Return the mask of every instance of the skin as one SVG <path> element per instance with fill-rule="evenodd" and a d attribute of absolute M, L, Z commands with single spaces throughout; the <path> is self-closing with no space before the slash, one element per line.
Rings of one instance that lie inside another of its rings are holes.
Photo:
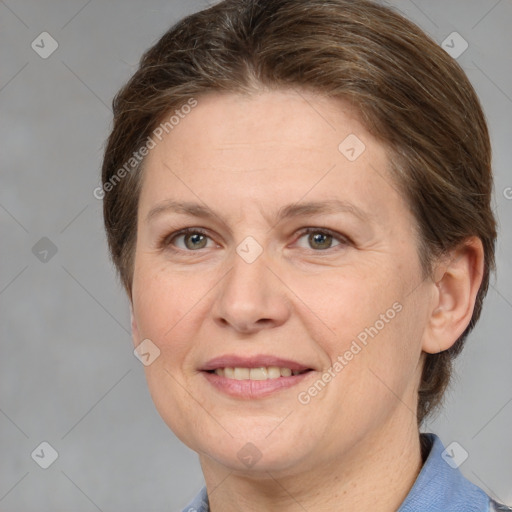
<path fill-rule="evenodd" d="M 433 278 L 424 279 L 418 255 L 415 220 L 390 177 L 387 149 L 364 129 L 353 109 L 343 102 L 308 93 L 283 90 L 246 95 L 216 93 L 198 97 L 198 104 L 147 156 L 139 205 L 137 238 L 132 293 L 132 324 L 134 345 L 148 338 L 160 349 L 160 356 L 145 369 L 151 395 L 162 418 L 183 442 L 199 454 L 213 512 L 276 510 L 345 511 L 361 510 L 396 511 L 408 493 L 422 465 L 416 416 L 417 392 L 425 353 L 443 351 L 453 344 L 469 322 L 482 273 L 483 253 L 480 241 L 472 238 L 437 264 Z M 227 396 L 210 385 L 199 370 L 211 358 L 226 354 L 254 355 L 270 354 L 304 363 L 315 369 L 298 385 L 263 398 L 248 400 Z M 305 391 L 347 351 L 358 334 L 371 326 L 397 302 L 403 307 L 306 406 L 298 401 L 298 392 Z M 364 220 L 348 212 L 311 214 L 276 221 L 276 214 L 285 204 L 334 199 L 348 202 L 364 212 Z M 165 210 L 148 218 L 149 212 L 169 200 L 196 202 L 213 210 L 216 216 L 206 219 Z M 299 231 L 304 227 L 327 228 L 340 235 L 324 250 Z M 351 133 L 365 143 L 365 151 L 354 161 L 349 161 L 337 147 Z M 254 238 L 264 251 L 253 263 L 247 263 L 235 250 L 248 235 Z M 172 233 L 187 227 L 204 229 L 208 234 L 204 245 L 181 236 L 172 240 Z M 250 441 L 262 456 L 249 468 L 236 455 Z"/>

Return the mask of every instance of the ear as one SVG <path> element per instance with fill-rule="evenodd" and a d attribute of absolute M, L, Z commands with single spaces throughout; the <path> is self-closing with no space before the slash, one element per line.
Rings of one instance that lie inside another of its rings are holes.
<path fill-rule="evenodd" d="M 130 307 L 131 325 L 132 337 L 135 348 L 140 342 L 139 332 L 133 309 L 133 304 L 134 303 L 130 302 Z"/>
<path fill-rule="evenodd" d="M 476 297 L 482 281 L 484 266 L 484 252 L 481 240 L 476 237 L 471 237 L 460 246 L 454 250 L 435 267 L 432 285 L 433 296 L 427 325 L 424 335 L 422 346 L 423 351 L 427 353 L 437 353 L 449 349 L 457 340 L 469 324 L 473 313 Z"/>

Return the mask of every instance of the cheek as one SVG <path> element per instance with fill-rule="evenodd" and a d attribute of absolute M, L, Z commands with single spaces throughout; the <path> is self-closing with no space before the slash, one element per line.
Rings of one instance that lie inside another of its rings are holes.
<path fill-rule="evenodd" d="M 169 269 L 166 263 L 162 264 L 149 259 L 140 264 L 134 275 L 133 309 L 141 340 L 148 338 L 159 347 L 162 356 L 159 361 L 172 371 L 189 372 L 193 364 L 192 355 L 197 348 L 195 341 L 201 338 L 199 332 L 205 323 L 215 291 L 215 285 L 220 278 L 211 272 L 182 272 Z"/>
<path fill-rule="evenodd" d="M 372 402 L 372 396 L 381 399 L 387 395 L 394 400 L 391 390 L 401 393 L 407 385 L 415 371 L 421 352 L 421 336 L 424 324 L 421 302 L 410 296 L 407 282 L 395 271 L 386 272 L 382 269 L 363 274 L 348 270 L 328 279 L 318 277 L 307 281 L 296 280 L 294 290 L 304 303 L 303 310 L 310 313 L 301 316 L 303 320 L 309 318 L 308 330 L 320 345 L 332 365 L 341 358 L 343 368 L 339 365 L 332 371 L 341 377 L 335 380 L 345 389 L 349 383 L 359 396 L 365 395 Z"/>
<path fill-rule="evenodd" d="M 184 387 L 183 369 L 192 345 L 194 334 L 190 329 L 199 323 L 191 321 L 195 312 L 194 305 L 199 300 L 196 293 L 187 293 L 194 288 L 191 277 L 165 274 L 157 269 L 156 264 L 146 266 L 140 265 L 135 269 L 133 287 L 133 312 L 138 328 L 140 341 L 150 339 L 160 350 L 159 356 L 149 365 L 144 367 L 148 388 L 154 403 L 162 418 L 183 442 L 187 442 L 187 418 L 197 412 L 194 408 L 189 396 Z"/>
<path fill-rule="evenodd" d="M 396 316 L 396 312 L 392 305 L 403 297 L 402 283 L 396 279 L 390 281 L 382 270 L 373 272 L 369 271 L 362 272 L 352 266 L 336 272 L 332 272 L 321 275 L 302 277 L 298 276 L 292 277 L 290 282 L 294 283 L 293 290 L 303 305 L 304 310 L 309 309 L 309 317 L 327 332 L 331 334 L 336 349 L 343 349 L 346 344 L 359 335 L 364 339 L 366 330 L 378 322 L 379 333 L 388 323 L 382 325 L 381 314 L 388 322 Z"/>
<path fill-rule="evenodd" d="M 173 278 L 149 265 L 145 266 L 141 265 L 135 269 L 133 288 L 133 312 L 141 339 L 149 338 L 163 351 L 169 343 L 178 327 L 192 306 L 193 294 L 187 293 L 190 288 L 190 283 L 178 278 Z"/>
<path fill-rule="evenodd" d="M 396 301 L 373 317 L 354 339 L 361 348 L 360 353 L 354 357 L 354 364 L 348 369 L 351 376 L 351 389 L 358 389 L 368 409 L 381 412 L 382 417 L 395 407 L 405 407 L 413 411 L 417 400 L 416 387 L 420 377 L 421 341 L 424 328 L 421 305 L 402 294 L 400 300 Z M 397 295 L 391 294 L 391 300 Z"/>

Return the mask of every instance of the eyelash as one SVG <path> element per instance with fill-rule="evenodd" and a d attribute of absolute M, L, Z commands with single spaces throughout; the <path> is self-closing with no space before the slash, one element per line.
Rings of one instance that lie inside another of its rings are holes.
<path fill-rule="evenodd" d="M 170 248 L 175 252 L 187 252 L 189 253 L 198 252 L 201 250 L 187 250 L 174 247 L 171 243 L 178 237 L 189 234 L 201 234 L 211 239 L 207 232 L 201 228 L 185 228 L 164 236 L 160 240 L 158 244 L 159 248 Z M 338 241 L 339 245 L 334 246 L 327 249 L 319 250 L 311 249 L 312 251 L 320 253 L 326 253 L 341 246 L 345 247 L 352 243 L 349 238 L 326 228 L 307 227 L 299 231 L 297 240 L 310 233 L 320 233 L 320 234 L 332 236 L 334 240 Z"/>

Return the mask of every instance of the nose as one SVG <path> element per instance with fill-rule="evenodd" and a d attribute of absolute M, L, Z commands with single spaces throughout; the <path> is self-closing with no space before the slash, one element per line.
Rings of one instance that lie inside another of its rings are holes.
<path fill-rule="evenodd" d="M 229 327 L 243 334 L 255 333 L 262 329 L 277 327 L 285 323 L 290 314 L 290 303 L 286 294 L 286 287 L 276 274 L 275 269 L 271 269 L 264 253 L 251 263 L 248 263 L 237 254 L 234 254 L 233 266 L 222 281 L 218 289 L 218 296 L 213 307 L 214 321 L 224 328 Z"/>

